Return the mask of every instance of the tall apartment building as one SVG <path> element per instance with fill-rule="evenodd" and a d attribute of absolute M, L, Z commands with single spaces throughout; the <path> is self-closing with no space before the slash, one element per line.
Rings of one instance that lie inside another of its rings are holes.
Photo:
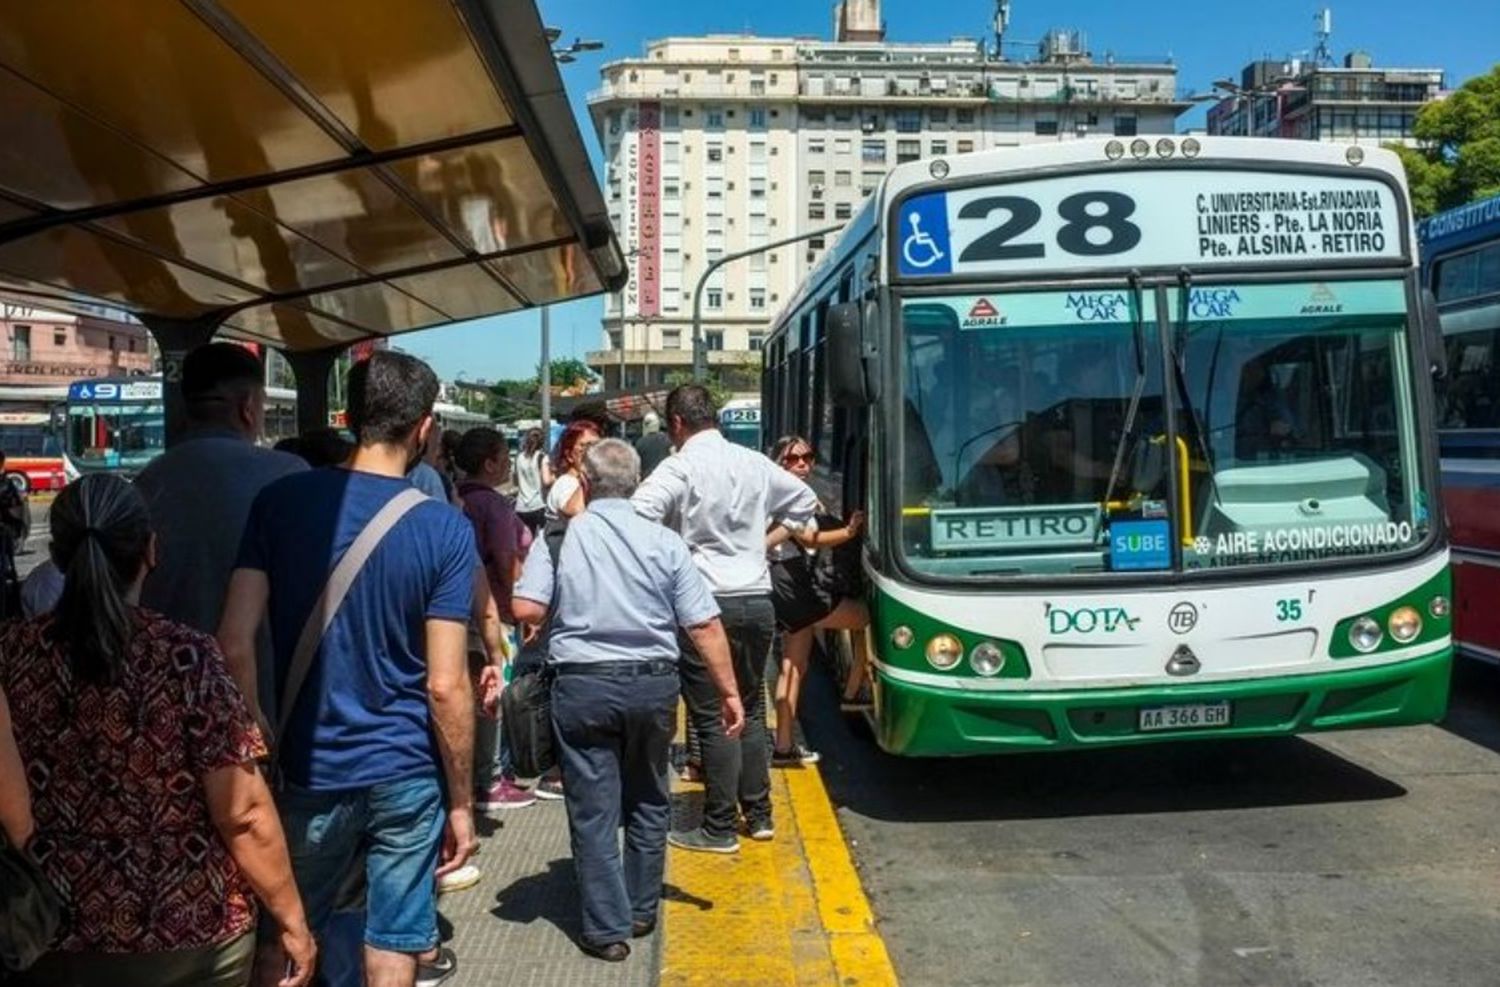
<path fill-rule="evenodd" d="M 604 87 L 590 95 L 590 110 L 605 152 L 607 199 L 633 273 L 626 288 L 606 301 L 603 350 L 588 353 L 588 363 L 603 376 L 605 390 L 654 388 L 692 368 L 692 290 L 709 263 L 722 256 L 846 221 L 892 165 L 908 160 L 1085 136 L 1170 133 L 1188 104 L 1176 98 L 1176 67 L 1165 59 L 1093 58 L 1077 31 L 1052 31 L 1032 61 L 1001 60 L 976 40 L 913 44 L 885 42 L 877 0 L 848 0 L 834 8 L 835 41 L 730 35 L 653 40 L 642 57 L 611 62 L 602 69 Z M 827 244 L 824 238 L 760 254 L 722 267 L 705 286 L 702 321 L 710 366 L 736 391 L 757 391 L 761 342 L 770 321 Z"/>
<path fill-rule="evenodd" d="M 1366 52 L 1350 52 L 1340 66 L 1295 60 L 1253 62 L 1242 70 L 1238 91 L 1214 104 L 1207 114 L 1208 133 L 1218 135 L 1263 136 L 1329 141 L 1381 144 L 1390 142 L 1415 143 L 1412 132 L 1416 115 L 1423 105 L 1442 96 L 1444 71 L 1432 68 L 1377 68 Z"/>

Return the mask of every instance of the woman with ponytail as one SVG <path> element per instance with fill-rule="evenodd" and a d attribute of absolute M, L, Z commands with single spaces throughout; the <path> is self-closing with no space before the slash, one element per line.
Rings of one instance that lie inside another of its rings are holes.
<path fill-rule="evenodd" d="M 0 791 L 30 791 L 29 851 L 68 904 L 68 916 L 56 948 L 22 977 L 21 984 L 107 984 L 111 987 L 247 984 L 255 949 L 255 898 L 263 902 L 281 933 L 277 970 L 285 987 L 309 983 L 315 954 L 269 789 L 255 764 L 267 748 L 212 638 L 138 607 L 141 584 L 155 564 L 156 545 L 144 500 L 132 486 L 116 476 L 95 473 L 65 488 L 51 509 L 51 556 L 66 580 L 55 611 L 0 631 L 0 692 L 8 701 L 12 739 L 21 759 L 0 758 Z"/>

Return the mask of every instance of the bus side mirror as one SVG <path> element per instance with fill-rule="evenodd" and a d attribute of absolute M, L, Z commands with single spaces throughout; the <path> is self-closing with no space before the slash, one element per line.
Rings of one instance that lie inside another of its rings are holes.
<path fill-rule="evenodd" d="M 873 403 L 875 396 L 870 356 L 866 353 L 863 335 L 864 307 L 858 302 L 837 303 L 829 307 L 826 318 L 827 355 L 830 393 L 836 405 L 847 408 L 861 408 Z"/>
<path fill-rule="evenodd" d="M 1446 378 L 1448 371 L 1447 355 L 1436 298 L 1431 289 L 1423 288 L 1419 296 L 1419 315 L 1432 376 L 1436 379 Z"/>

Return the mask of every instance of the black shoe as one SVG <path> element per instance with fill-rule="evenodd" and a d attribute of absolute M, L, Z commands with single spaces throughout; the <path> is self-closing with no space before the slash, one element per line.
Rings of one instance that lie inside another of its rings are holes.
<path fill-rule="evenodd" d="M 430 961 L 418 960 L 416 982 L 417 987 L 436 987 L 453 977 L 457 971 L 456 955 L 453 950 L 445 946 L 440 946 L 436 957 Z"/>
<path fill-rule="evenodd" d="M 655 931 L 657 924 L 655 919 L 648 921 L 634 920 L 632 923 L 632 938 L 643 938 L 649 936 Z"/>
<path fill-rule="evenodd" d="M 618 942 L 606 944 L 596 944 L 580 939 L 578 943 L 580 950 L 590 956 L 608 962 L 621 962 L 627 959 L 630 954 L 630 946 L 624 942 Z"/>

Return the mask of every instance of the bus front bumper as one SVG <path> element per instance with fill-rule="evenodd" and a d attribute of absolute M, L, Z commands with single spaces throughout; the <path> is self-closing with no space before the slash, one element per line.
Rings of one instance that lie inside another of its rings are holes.
<path fill-rule="evenodd" d="M 1159 687 L 1063 691 L 981 692 L 944 689 L 901 681 L 879 669 L 875 734 L 883 750 L 906 756 L 962 756 L 1233 737 L 1270 736 L 1338 729 L 1428 723 L 1440 720 L 1446 711 L 1452 658 L 1451 645 L 1431 654 L 1385 666 L 1274 678 Z M 1139 727 L 1142 708 L 1227 702 L 1231 705 L 1228 725 L 1144 732 Z"/>

